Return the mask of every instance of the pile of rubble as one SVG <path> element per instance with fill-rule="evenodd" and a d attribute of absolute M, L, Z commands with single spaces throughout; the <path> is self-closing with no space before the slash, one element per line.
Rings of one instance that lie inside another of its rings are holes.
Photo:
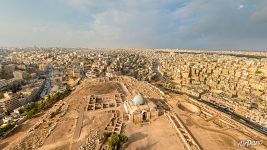
<path fill-rule="evenodd" d="M 98 147 L 100 144 L 100 139 L 99 141 L 100 137 L 100 136 L 98 132 L 99 131 L 95 131 L 95 133 L 88 138 L 85 145 L 80 147 L 79 150 L 95 150 L 97 146 Z"/>

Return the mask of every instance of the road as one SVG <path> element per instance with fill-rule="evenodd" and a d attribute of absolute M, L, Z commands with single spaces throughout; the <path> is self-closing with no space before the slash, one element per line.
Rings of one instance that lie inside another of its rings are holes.
<path fill-rule="evenodd" d="M 50 93 L 51 89 L 51 82 L 52 72 L 52 68 L 48 68 L 46 72 L 46 76 L 44 88 L 40 95 L 41 98 L 43 98 Z"/>
<path fill-rule="evenodd" d="M 203 101 L 205 100 L 198 99 L 198 101 L 199 101 L 206 104 L 207 105 L 228 115 L 232 117 L 231 118 L 240 123 L 247 126 L 248 127 L 261 133 L 267 136 L 267 129 L 257 124 L 252 122 L 247 119 L 232 112 L 226 109 L 220 107 L 216 105 L 209 102 Z"/>
<path fill-rule="evenodd" d="M 160 63 L 159 60 L 155 60 L 157 61 L 153 62 L 153 64 L 151 68 L 151 69 L 155 74 L 156 72 L 156 74 L 159 78 L 161 81 L 173 84 L 175 83 L 166 77 L 164 76 L 163 76 L 159 70 Z"/>

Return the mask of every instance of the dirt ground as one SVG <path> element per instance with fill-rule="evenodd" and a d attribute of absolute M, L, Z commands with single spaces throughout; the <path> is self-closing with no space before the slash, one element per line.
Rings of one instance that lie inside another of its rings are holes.
<path fill-rule="evenodd" d="M 27 121 L 22 124 L 17 128 L 10 134 L 4 139 L 0 140 L 0 149 L 3 149 L 9 145 L 13 145 L 15 143 L 19 141 L 19 139 L 20 139 L 25 136 L 25 135 L 28 131 L 34 124 L 38 122 L 38 121 L 41 117 L 42 115 L 39 116 L 34 118 L 31 118 L 33 119 Z"/>
<path fill-rule="evenodd" d="M 74 150 L 79 149 L 80 146 L 85 145 L 86 142 L 91 133 L 95 131 L 103 131 L 109 121 L 112 117 L 112 113 L 105 111 L 87 111 L 86 107 L 89 101 L 88 96 L 93 95 L 110 94 L 119 92 L 124 94 L 123 100 L 131 100 L 135 94 L 140 93 L 156 100 L 160 99 L 162 95 L 157 91 L 149 86 L 146 82 L 140 82 L 131 78 L 124 77 L 117 81 L 100 82 L 97 80 L 84 80 L 72 93 L 72 94 L 63 100 L 68 106 L 66 112 L 63 116 L 53 120 L 56 125 L 53 129 L 48 137 L 45 137 L 42 146 L 36 146 L 31 149 L 48 150 Z M 177 114 L 192 135 L 204 150 L 229 150 L 240 149 L 236 144 L 241 140 L 251 139 L 250 138 L 235 128 L 226 128 L 222 127 L 216 123 L 220 117 L 216 116 L 208 119 L 203 118 L 198 111 L 194 110 L 198 108 L 182 109 L 176 106 L 178 102 L 186 102 L 191 103 L 186 96 L 169 93 L 171 94 L 166 95 L 166 101 L 173 113 Z M 130 150 L 177 150 L 177 149 L 181 150 L 185 149 L 183 144 L 174 127 L 167 118 L 166 116 L 162 115 L 156 120 L 144 125 L 135 125 L 128 122 L 121 132 L 129 137 L 129 140 L 125 146 L 125 149 Z M 49 110 L 38 117 L 31 119 L 19 126 L 14 133 L 10 135 L 6 138 L 0 141 L 0 149 L 12 149 L 15 145 L 19 144 L 21 140 L 25 138 L 30 128 L 37 124 L 44 116 L 48 115 Z M 264 150 L 267 147 L 259 147 L 247 148 L 250 149 Z M 38 128 L 31 132 L 38 133 L 43 130 Z M 123 105 L 120 105 L 121 108 L 116 110 L 123 111 Z M 187 107 L 189 105 L 183 105 L 183 107 Z M 51 109 L 54 109 L 54 105 Z M 30 142 L 28 143 L 35 144 Z"/>
<path fill-rule="evenodd" d="M 177 103 L 182 102 L 191 102 L 189 101 L 187 96 L 175 94 L 171 94 L 169 98 L 167 100 L 170 105 L 175 113 L 179 115 L 183 122 L 204 150 L 231 150 L 252 149 L 263 150 L 267 148 L 263 146 L 258 146 L 247 148 L 242 148 L 237 146 L 239 141 L 244 140 L 251 139 L 251 138 L 241 132 L 240 132 L 234 128 L 223 128 L 214 123 L 213 121 L 219 119 L 219 117 L 215 117 L 214 119 L 206 121 L 206 120 L 202 118 L 199 114 L 193 113 L 189 111 L 184 110 L 178 107 L 177 108 Z"/>
<path fill-rule="evenodd" d="M 94 115 L 90 116 L 87 111 L 84 111 L 84 118 L 82 118 L 81 128 L 78 137 L 78 139 L 74 139 L 73 136 L 76 131 L 77 120 L 81 117 L 80 113 L 80 105 L 86 106 L 88 102 L 86 98 L 90 95 L 97 94 L 106 94 L 114 92 L 119 87 L 117 83 L 99 83 L 88 81 L 84 81 L 81 86 L 79 86 L 67 101 L 70 106 L 68 111 L 62 120 L 60 120 L 60 124 L 55 128 L 50 136 L 46 140 L 44 144 L 40 149 L 44 150 L 48 149 L 52 149 L 65 150 L 66 148 L 71 149 L 78 149 L 80 145 L 84 144 L 86 139 L 89 135 L 89 131 L 98 128 L 104 128 L 106 123 L 102 120 L 107 121 L 110 116 L 102 112 L 102 114 L 97 116 Z M 92 122 L 93 119 L 97 121 Z"/>
<path fill-rule="evenodd" d="M 63 100 L 69 106 L 64 116 L 57 119 L 55 128 L 51 132 L 49 136 L 45 138 L 42 146 L 38 146 L 34 145 L 32 149 L 38 149 L 42 150 L 53 149 L 58 150 L 73 149 L 77 149 L 84 144 L 89 135 L 91 131 L 98 130 L 103 130 L 111 117 L 111 115 L 104 112 L 96 113 L 89 113 L 85 108 L 88 103 L 88 97 L 92 95 L 111 94 L 117 92 L 122 92 L 126 93 L 125 89 L 122 88 L 122 85 L 126 84 L 129 89 L 131 93 L 146 93 L 149 95 L 158 96 L 157 92 L 151 91 L 150 87 L 144 83 L 136 81 L 131 78 L 125 77 L 119 82 L 114 81 L 106 82 L 100 82 L 96 80 L 86 80 L 81 83 L 72 93 L 72 94 Z M 38 122 L 43 119 L 44 116 L 48 115 L 49 110 L 44 113 L 45 114 L 27 121 L 18 127 L 15 132 L 6 138 L 0 141 L 1 149 L 10 149 L 21 142 L 29 132 L 29 129 L 35 125 Z M 78 131 L 77 138 L 74 138 L 74 134 Z M 38 128 L 32 132 L 40 132 Z M 127 98 L 132 98 L 131 95 L 127 95 L 126 94 Z M 78 124 L 82 126 L 77 127 Z M 76 122 L 80 120 L 80 123 Z"/>
<path fill-rule="evenodd" d="M 154 121 L 149 124 L 146 124 L 142 126 L 138 125 L 131 124 L 127 125 L 125 132 L 125 133 L 129 138 L 129 142 L 127 146 L 126 147 L 127 150 L 162 150 L 164 147 L 164 150 L 177 150 L 177 149 L 181 150 L 185 150 L 185 149 L 182 143 L 177 135 L 175 130 L 165 116 L 161 116 L 161 117 Z"/>

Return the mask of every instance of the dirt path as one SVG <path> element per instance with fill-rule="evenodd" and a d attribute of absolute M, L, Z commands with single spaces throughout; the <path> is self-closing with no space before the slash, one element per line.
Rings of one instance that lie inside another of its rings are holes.
<path fill-rule="evenodd" d="M 73 136 L 73 140 L 75 140 L 79 138 L 81 131 L 83 123 L 84 112 L 86 104 L 85 106 L 84 103 L 85 105 L 84 100 L 82 100 L 81 102 L 80 100 L 79 112 L 78 119 L 77 117 L 76 125 Z"/>

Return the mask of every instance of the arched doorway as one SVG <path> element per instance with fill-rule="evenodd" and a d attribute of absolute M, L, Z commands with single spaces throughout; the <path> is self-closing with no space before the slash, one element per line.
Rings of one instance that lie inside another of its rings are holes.
<path fill-rule="evenodd" d="M 142 121 L 147 121 L 147 112 L 143 112 L 142 115 Z"/>

